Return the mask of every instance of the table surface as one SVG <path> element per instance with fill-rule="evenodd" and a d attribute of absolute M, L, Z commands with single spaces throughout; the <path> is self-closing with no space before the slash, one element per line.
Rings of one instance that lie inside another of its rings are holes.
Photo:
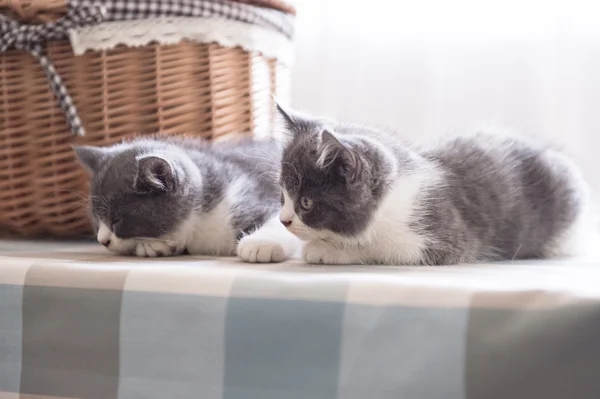
<path fill-rule="evenodd" d="M 600 398 L 600 347 L 600 259 L 561 259 L 434 267 L 378 266 L 310 266 L 296 260 L 280 264 L 258 265 L 244 264 L 233 258 L 183 257 L 151 259 L 113 256 L 94 242 L 1 240 L 0 253 L 0 397 L 19 397 L 17 393 L 62 398 L 196 397 L 253 399 L 282 398 L 428 398 Z"/>

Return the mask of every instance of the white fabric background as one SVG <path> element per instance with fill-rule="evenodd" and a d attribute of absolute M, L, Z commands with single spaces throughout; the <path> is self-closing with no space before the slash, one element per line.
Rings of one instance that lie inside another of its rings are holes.
<path fill-rule="evenodd" d="M 579 160 L 598 200 L 600 193 L 600 0 L 374 0 L 364 1 L 342 0 L 298 0 L 296 58 L 292 83 L 292 105 L 304 110 L 362 122 L 371 122 L 399 129 L 404 136 L 417 140 L 432 138 L 448 132 L 488 125 L 511 128 L 548 138 L 562 145 Z"/>

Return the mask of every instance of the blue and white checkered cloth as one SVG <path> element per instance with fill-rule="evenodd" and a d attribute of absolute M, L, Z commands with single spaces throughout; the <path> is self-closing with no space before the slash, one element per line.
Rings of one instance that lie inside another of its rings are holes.
<path fill-rule="evenodd" d="M 600 262 L 596 260 L 561 259 L 442 267 L 336 266 L 312 266 L 293 261 L 284 264 L 248 265 L 231 258 L 183 257 L 149 259 L 113 256 L 97 244 L 53 243 L 18 243 L 0 240 L 0 398 L 207 399 L 600 399 L 600 288 Z"/>

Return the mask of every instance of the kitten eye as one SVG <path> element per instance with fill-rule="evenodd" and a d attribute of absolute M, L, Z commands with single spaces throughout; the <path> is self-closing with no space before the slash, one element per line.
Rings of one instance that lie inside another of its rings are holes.
<path fill-rule="evenodd" d="M 313 205 L 313 201 L 310 199 L 306 197 L 302 197 L 300 201 L 302 208 L 305 208 L 303 209 L 307 210 L 311 209 Z"/>
<path fill-rule="evenodd" d="M 123 219 L 123 217 L 116 217 L 112 220 L 111 227 L 111 231 L 115 232 L 122 223 Z"/>

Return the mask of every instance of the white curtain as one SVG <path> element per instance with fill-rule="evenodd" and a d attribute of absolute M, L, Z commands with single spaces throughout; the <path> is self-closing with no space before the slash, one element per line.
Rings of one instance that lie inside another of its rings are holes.
<path fill-rule="evenodd" d="M 338 118 L 390 126 L 412 140 L 424 140 L 447 133 L 489 125 L 510 128 L 547 138 L 564 147 L 579 160 L 598 198 L 600 194 L 600 0 L 374 0 L 364 1 L 342 0 L 298 0 L 296 55 L 292 84 L 292 106 L 311 112 L 330 115 Z"/>

